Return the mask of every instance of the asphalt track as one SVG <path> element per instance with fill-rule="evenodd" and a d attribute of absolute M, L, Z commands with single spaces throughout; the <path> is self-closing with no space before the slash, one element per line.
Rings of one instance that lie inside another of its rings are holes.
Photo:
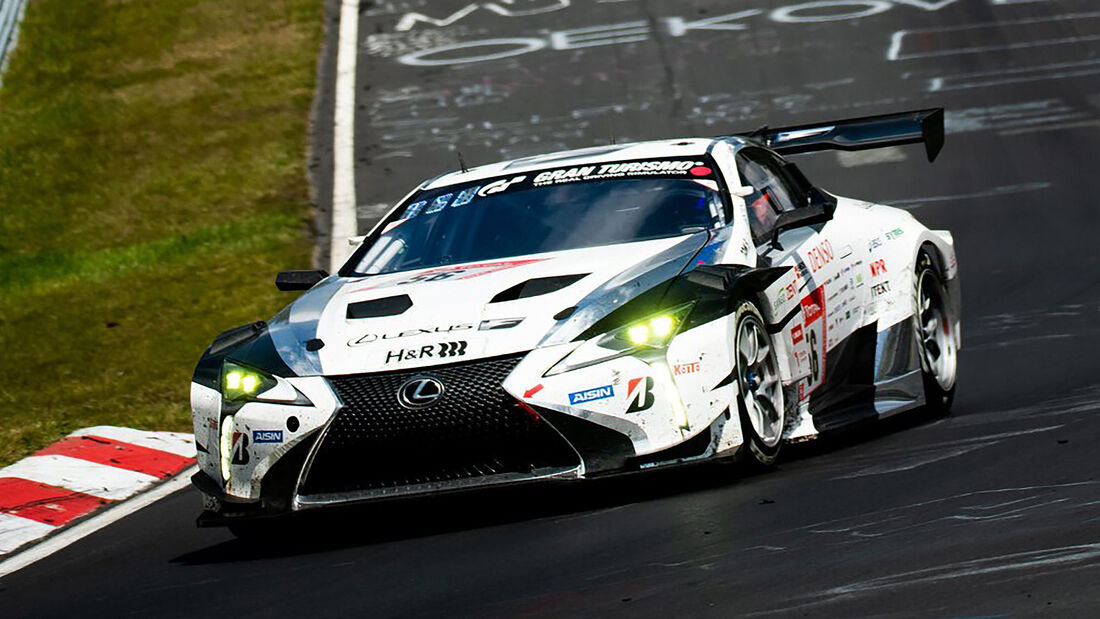
<path fill-rule="evenodd" d="M 1099 616 L 1100 607 L 1100 283 L 1096 160 L 1100 150 L 1100 23 L 1092 2 L 1005 0 L 821 2 L 809 8 L 773 0 L 741 2 L 529 1 L 482 3 L 447 26 L 413 23 L 406 32 L 395 29 L 409 10 L 444 18 L 468 5 L 458 2 L 380 2 L 361 10 L 356 147 L 361 226 L 422 178 L 456 166 L 455 144 L 470 163 L 606 141 L 713 134 L 739 129 L 940 105 L 949 108 L 947 146 L 931 167 L 916 147 L 859 156 L 816 155 L 799 160 L 812 180 L 835 192 L 907 206 L 927 224 L 955 232 L 965 294 L 960 386 L 953 415 L 937 420 L 915 415 L 788 452 L 775 471 L 750 476 L 725 467 L 696 468 L 581 486 L 414 502 L 340 514 L 246 546 L 221 530 L 196 530 L 197 492 L 180 492 L 0 581 L 0 615 L 10 617 L 97 616 L 670 616 Z M 452 51 L 412 57 L 437 60 L 530 49 L 513 57 L 454 65 L 410 66 L 400 56 L 456 43 Z M 744 29 L 700 30 L 698 21 L 758 9 L 744 18 L 709 23 Z M 318 103 L 319 143 L 330 94 L 324 86 Z M 520 41 L 488 49 L 467 42 L 503 38 Z M 322 80 L 331 79 L 331 61 L 322 59 Z M 320 142 L 315 175 L 326 171 Z"/>

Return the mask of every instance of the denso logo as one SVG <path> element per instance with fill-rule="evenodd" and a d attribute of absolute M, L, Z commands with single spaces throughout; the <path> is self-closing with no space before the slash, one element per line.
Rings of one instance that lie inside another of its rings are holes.
<path fill-rule="evenodd" d="M 569 394 L 569 401 L 571 405 L 599 400 L 614 397 L 614 389 L 612 385 L 608 385 Z"/>
<path fill-rule="evenodd" d="M 808 262 L 812 272 L 816 272 L 834 260 L 834 252 L 829 240 L 825 240 L 817 246 L 809 249 L 807 253 Z"/>

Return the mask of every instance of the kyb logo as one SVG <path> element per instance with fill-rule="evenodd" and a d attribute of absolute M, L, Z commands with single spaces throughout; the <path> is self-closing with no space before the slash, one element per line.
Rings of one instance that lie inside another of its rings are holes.
<path fill-rule="evenodd" d="M 441 358 L 457 357 L 466 355 L 467 341 L 456 341 L 423 346 L 416 348 L 392 350 L 388 352 L 385 360 L 387 364 L 418 359 Z"/>
<path fill-rule="evenodd" d="M 400 332 L 378 334 L 368 333 L 359 338 L 348 341 L 348 346 L 354 347 L 361 346 L 383 340 L 387 340 L 424 335 L 432 335 L 445 334 L 453 332 L 469 330 L 473 329 L 475 325 L 469 324 L 461 324 L 442 327 L 413 329 Z"/>

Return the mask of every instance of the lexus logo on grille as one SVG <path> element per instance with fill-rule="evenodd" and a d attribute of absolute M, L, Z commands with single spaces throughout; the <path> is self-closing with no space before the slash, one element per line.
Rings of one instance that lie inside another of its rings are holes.
<path fill-rule="evenodd" d="M 406 408 L 415 409 L 422 408 L 432 405 L 442 396 L 444 389 L 443 384 L 434 378 L 424 377 L 417 377 L 403 384 L 399 389 L 397 394 L 399 403 Z"/>

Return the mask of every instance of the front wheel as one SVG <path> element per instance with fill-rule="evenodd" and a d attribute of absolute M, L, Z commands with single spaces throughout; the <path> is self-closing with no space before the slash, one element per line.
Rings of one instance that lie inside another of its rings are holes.
<path fill-rule="evenodd" d="M 918 259 L 915 277 L 915 300 L 917 304 L 914 314 L 916 337 L 920 354 L 923 379 L 927 404 L 930 410 L 938 414 L 949 412 L 955 393 L 957 374 L 957 349 L 955 337 L 951 330 L 950 318 L 947 309 L 947 293 L 940 277 L 928 255 L 922 252 Z"/>
<path fill-rule="evenodd" d="M 751 461 L 759 465 L 766 466 L 773 464 L 783 443 L 783 433 L 785 425 L 785 406 L 783 388 L 778 369 L 777 354 L 760 313 L 752 303 L 744 302 L 736 312 L 734 348 L 738 388 L 737 405 L 744 436 L 743 450 Z"/>

